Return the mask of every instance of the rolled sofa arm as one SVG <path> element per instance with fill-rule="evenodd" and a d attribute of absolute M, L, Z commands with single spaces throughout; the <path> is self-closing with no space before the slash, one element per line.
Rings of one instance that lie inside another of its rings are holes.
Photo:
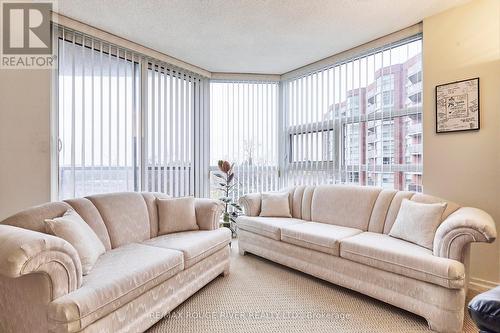
<path fill-rule="evenodd" d="M 491 216 L 480 209 L 468 207 L 462 207 L 453 213 L 441 223 L 436 232 L 433 244 L 433 252 L 436 256 L 448 258 L 464 262 L 464 251 L 467 245 L 472 242 L 486 242 L 491 243 L 496 239 L 497 233 L 495 223 Z"/>
<path fill-rule="evenodd" d="M 202 230 L 213 230 L 219 228 L 219 220 L 224 208 L 224 206 L 222 202 L 218 200 L 199 198 L 195 198 L 195 210 L 198 227 Z"/>
<path fill-rule="evenodd" d="M 50 279 L 52 292 L 51 299 L 55 299 L 79 288 L 82 282 L 82 271 L 80 259 L 75 249 L 66 241 L 60 238 L 42 233 L 8 225 L 0 225 L 0 275 L 11 278 L 16 278 L 24 275 L 38 273 L 46 274 Z"/>
<path fill-rule="evenodd" d="M 243 195 L 239 200 L 239 204 L 243 207 L 244 211 L 244 213 L 248 216 L 259 216 L 261 208 L 261 194 L 259 193 L 248 193 L 250 194 Z"/>

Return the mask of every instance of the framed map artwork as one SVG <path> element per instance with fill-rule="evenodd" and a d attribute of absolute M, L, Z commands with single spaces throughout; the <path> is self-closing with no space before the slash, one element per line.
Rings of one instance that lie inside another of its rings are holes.
<path fill-rule="evenodd" d="M 441 133 L 461 131 L 480 130 L 479 78 L 472 78 L 474 79 L 463 80 L 436 86 L 435 92 L 436 96 L 436 133 Z"/>

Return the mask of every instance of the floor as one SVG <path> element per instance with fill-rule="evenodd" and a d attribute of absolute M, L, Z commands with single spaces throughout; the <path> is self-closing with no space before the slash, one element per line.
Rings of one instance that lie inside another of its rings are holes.
<path fill-rule="evenodd" d="M 250 254 L 239 256 L 237 248 L 237 242 L 233 242 L 231 274 L 226 277 L 218 277 L 150 329 L 147 333 L 180 332 L 186 333 L 195 332 L 329 332 L 429 332 L 425 319 L 353 291 L 329 283 Z M 463 332 L 477 332 L 467 313 Z"/>

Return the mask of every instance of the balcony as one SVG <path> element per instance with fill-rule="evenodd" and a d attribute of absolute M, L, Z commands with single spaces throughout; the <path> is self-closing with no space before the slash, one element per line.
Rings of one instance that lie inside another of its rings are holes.
<path fill-rule="evenodd" d="M 412 124 L 414 125 L 409 125 L 407 129 L 407 135 L 413 136 L 414 135 L 421 134 L 422 132 L 422 124 Z"/>
<path fill-rule="evenodd" d="M 371 151 L 367 151 L 367 158 L 371 159 L 372 158 L 376 158 L 377 156 L 377 151 L 375 150 L 369 150 Z"/>
<path fill-rule="evenodd" d="M 372 143 L 377 141 L 377 135 L 375 134 L 369 134 L 367 137 L 367 141 L 368 143 Z"/>
<path fill-rule="evenodd" d="M 423 189 L 422 185 L 413 184 L 409 184 L 407 185 L 407 189 L 408 191 L 417 192 L 422 192 L 423 190 Z"/>
<path fill-rule="evenodd" d="M 417 155 L 422 154 L 422 144 L 411 144 L 413 145 L 409 145 L 406 150 L 408 154 Z"/>
<path fill-rule="evenodd" d="M 410 99 L 415 95 L 422 92 L 422 81 L 421 81 L 414 84 L 409 84 L 407 87 L 407 94 Z"/>
<path fill-rule="evenodd" d="M 409 67 L 407 71 L 407 77 L 409 81 L 414 82 L 415 82 L 421 79 L 422 75 L 422 72 L 421 63 L 415 63 L 415 64 Z"/>
<path fill-rule="evenodd" d="M 372 113 L 376 111 L 377 111 L 377 107 L 376 104 L 367 103 L 366 108 L 368 114 Z"/>

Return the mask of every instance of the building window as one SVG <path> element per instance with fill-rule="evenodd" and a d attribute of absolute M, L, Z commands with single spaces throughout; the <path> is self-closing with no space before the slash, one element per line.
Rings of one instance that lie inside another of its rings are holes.
<path fill-rule="evenodd" d="M 285 106 L 288 117 L 289 150 L 288 180 L 293 184 L 352 183 L 415 191 L 422 191 L 422 90 L 421 37 L 417 36 L 413 39 L 333 66 L 324 70 L 285 82 L 287 97 Z"/>

